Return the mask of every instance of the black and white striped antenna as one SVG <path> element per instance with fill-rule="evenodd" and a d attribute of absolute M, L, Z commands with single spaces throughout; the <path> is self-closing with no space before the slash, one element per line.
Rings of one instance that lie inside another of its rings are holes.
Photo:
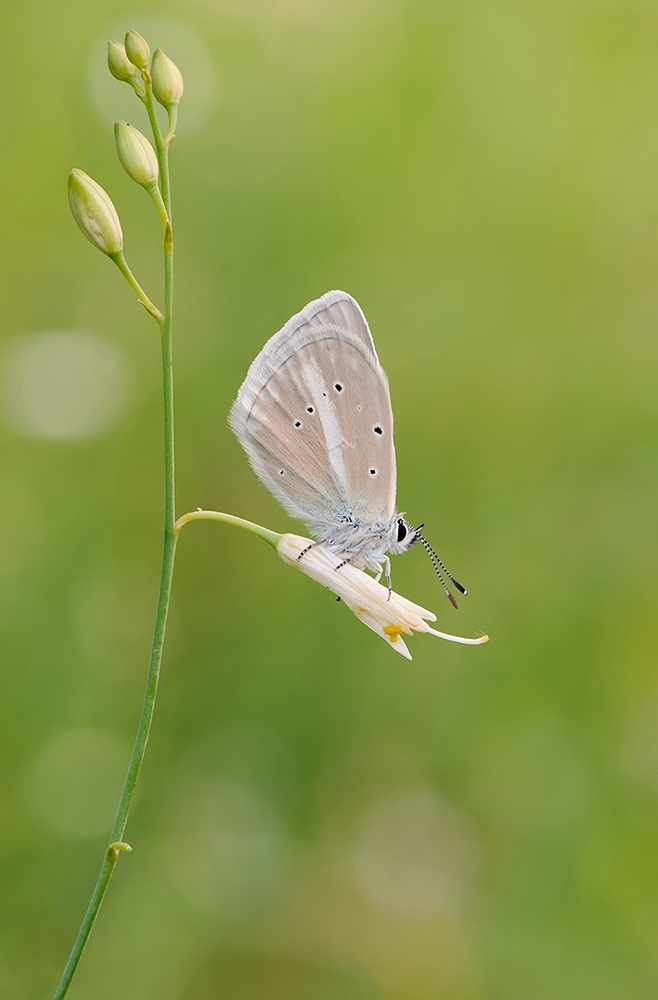
<path fill-rule="evenodd" d="M 449 589 L 442 575 L 441 569 L 462 595 L 466 596 L 468 592 L 447 569 L 444 564 L 431 545 L 420 532 L 420 529 L 424 527 L 424 523 L 414 529 L 416 535 L 423 545 L 440 580 L 442 586 L 446 595 L 454 607 L 458 609 L 458 603 Z"/>

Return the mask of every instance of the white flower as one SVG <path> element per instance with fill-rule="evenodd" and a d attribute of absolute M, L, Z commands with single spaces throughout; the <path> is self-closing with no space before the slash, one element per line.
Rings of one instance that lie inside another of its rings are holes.
<path fill-rule="evenodd" d="M 393 592 L 389 595 L 388 590 L 363 571 L 345 563 L 337 569 L 341 559 L 326 548 L 310 539 L 292 534 L 283 534 L 276 545 L 278 554 L 284 562 L 301 570 L 322 585 L 336 594 L 362 622 L 387 641 L 392 648 L 408 658 L 412 658 L 401 634 L 412 635 L 413 631 L 424 632 L 452 641 L 467 644 L 480 644 L 489 640 L 486 635 L 475 638 L 462 638 L 434 630 L 426 622 L 437 620 L 434 614 Z"/>

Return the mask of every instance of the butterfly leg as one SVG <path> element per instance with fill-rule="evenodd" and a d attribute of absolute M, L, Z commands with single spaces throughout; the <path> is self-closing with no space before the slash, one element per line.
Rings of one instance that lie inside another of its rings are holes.
<path fill-rule="evenodd" d="M 384 565 L 386 566 L 386 576 L 388 584 L 388 595 L 387 600 L 390 600 L 392 592 L 391 577 L 390 564 L 390 560 L 388 556 L 383 556 L 383 564 L 385 565 L 379 564 L 377 572 L 374 578 L 375 582 L 379 582 L 384 571 Z"/>
<path fill-rule="evenodd" d="M 319 543 L 317 542 L 312 542 L 305 547 L 298 555 L 296 558 L 297 562 L 301 561 L 302 557 Z"/>
<path fill-rule="evenodd" d="M 388 587 L 388 592 L 387 601 L 390 601 L 391 596 L 392 592 L 391 569 L 391 565 L 389 556 L 384 555 L 384 561 L 386 569 L 386 575 Z"/>

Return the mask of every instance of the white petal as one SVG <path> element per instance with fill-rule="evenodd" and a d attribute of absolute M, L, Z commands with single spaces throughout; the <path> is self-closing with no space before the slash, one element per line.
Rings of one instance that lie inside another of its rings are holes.
<path fill-rule="evenodd" d="M 468 644 L 475 645 L 485 643 L 489 641 L 488 634 L 473 638 L 460 637 L 438 631 L 428 627 L 424 630 L 431 634 L 447 640 L 463 644 Z"/>
<path fill-rule="evenodd" d="M 368 627 L 387 642 L 394 650 L 400 653 L 408 659 L 412 661 L 412 657 L 400 632 L 396 629 L 386 632 L 381 624 L 365 612 L 358 613 L 356 610 L 355 615 Z"/>

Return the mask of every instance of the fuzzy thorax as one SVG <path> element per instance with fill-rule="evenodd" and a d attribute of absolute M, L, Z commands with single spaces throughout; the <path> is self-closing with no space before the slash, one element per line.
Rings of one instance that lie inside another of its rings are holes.
<path fill-rule="evenodd" d="M 418 539 L 414 530 L 399 513 L 388 520 L 366 523 L 350 520 L 332 526 L 329 530 L 317 531 L 318 542 L 357 569 L 368 569 L 381 574 L 382 563 L 388 563 L 386 553 L 401 554 L 411 547 Z"/>

